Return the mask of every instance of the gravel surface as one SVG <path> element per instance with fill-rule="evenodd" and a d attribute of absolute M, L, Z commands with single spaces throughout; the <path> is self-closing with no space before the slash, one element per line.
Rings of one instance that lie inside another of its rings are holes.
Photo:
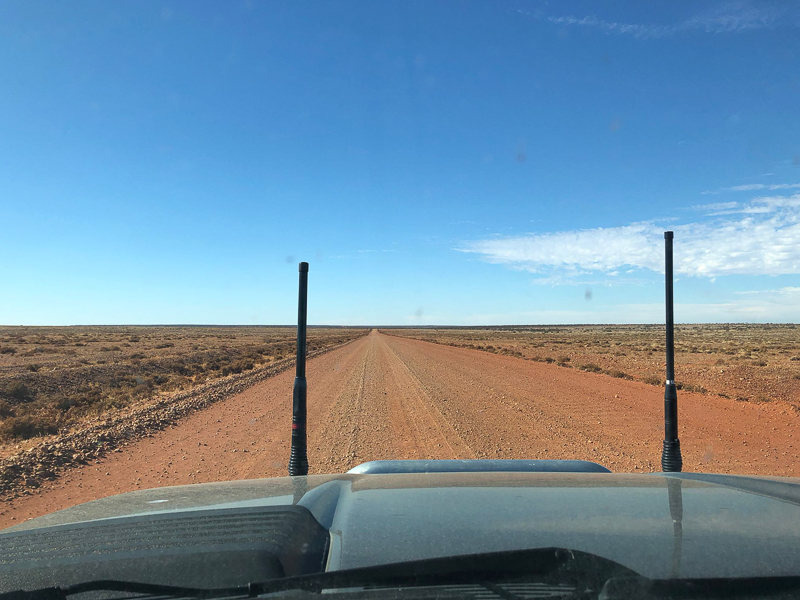
<path fill-rule="evenodd" d="M 663 427 L 663 390 L 647 384 L 472 350 L 373 333 L 309 361 L 309 460 L 312 473 L 340 472 L 368 460 L 414 458 L 485 458 L 580 459 L 596 461 L 618 472 L 647 472 L 659 470 Z M 221 399 L 144 438 L 68 469 L 55 479 L 43 478 L 38 487 L 0 505 L 0 527 L 79 503 L 121 492 L 161 486 L 285 475 L 289 449 L 293 373 L 286 371 L 258 382 L 244 380 Z M 702 394 L 679 393 L 681 434 L 685 471 L 792 476 L 799 457 L 794 441 L 798 418 L 790 406 L 777 402 L 756 405 Z"/>

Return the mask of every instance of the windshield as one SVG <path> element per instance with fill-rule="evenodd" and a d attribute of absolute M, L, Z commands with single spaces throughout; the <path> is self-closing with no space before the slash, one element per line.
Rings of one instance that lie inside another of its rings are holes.
<path fill-rule="evenodd" d="M 368 540 L 391 544 L 407 531 L 421 531 L 419 506 L 440 503 L 428 515 L 502 543 L 477 544 L 475 553 L 557 546 L 612 558 L 651 556 L 646 552 L 605 553 L 592 537 L 653 535 L 671 557 L 680 519 L 661 476 L 656 491 L 615 494 L 609 482 L 598 495 L 614 500 L 596 514 L 581 486 L 538 485 L 578 471 L 598 477 L 680 471 L 704 473 L 793 478 L 800 463 L 798 416 L 800 409 L 800 128 L 800 5 L 796 2 L 677 2 L 661 6 L 630 2 L 305 2 L 9 2 L 0 11 L 0 529 L 121 493 L 143 493 L 120 502 L 74 509 L 59 525 L 109 518 L 175 511 L 181 495 L 153 496 L 147 490 L 298 475 L 341 474 L 370 461 L 422 460 L 374 469 L 434 472 L 424 485 L 394 478 L 376 504 L 366 492 L 331 491 L 339 500 L 302 499 L 316 486 L 251 495 L 223 491 L 204 507 L 306 506 L 326 533 L 322 567 L 373 553 Z M 702 488 L 686 500 L 695 538 L 737 546 L 768 530 L 777 548 L 791 547 L 798 538 L 792 505 L 759 504 L 738 490 L 730 502 Z M 527 485 L 552 523 L 579 525 L 571 546 L 517 504 Z M 495 483 L 437 486 L 456 465 L 465 474 L 481 468 Z M 669 355 L 665 285 L 674 287 L 674 370 Z M 497 473 L 539 473 L 513 485 Z M 416 553 L 394 545 L 401 559 L 423 558 L 424 542 Z M 528 462 L 502 463 L 424 463 L 444 460 Z M 457 502 L 443 489 L 470 488 Z M 569 518 L 554 519 L 558 507 L 572 507 Z M 346 550 L 347 539 L 360 539 L 358 552 Z M 432 487 L 421 504 L 413 489 Z M 654 513 L 633 504 L 651 500 Z"/>

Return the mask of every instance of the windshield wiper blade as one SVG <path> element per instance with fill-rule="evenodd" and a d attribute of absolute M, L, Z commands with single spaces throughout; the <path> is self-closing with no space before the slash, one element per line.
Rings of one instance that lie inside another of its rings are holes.
<path fill-rule="evenodd" d="M 433 588 L 451 585 L 476 584 L 490 590 L 515 581 L 573 585 L 578 597 L 630 598 L 704 597 L 708 595 L 736 597 L 795 591 L 800 589 L 800 577 L 774 577 L 707 579 L 649 579 L 618 563 L 593 554 L 568 549 L 546 548 L 446 557 L 281 578 L 229 588 L 206 589 L 117 580 L 96 580 L 63 587 L 52 587 L 29 591 L 15 591 L 0 594 L 0 600 L 67 600 L 75 594 L 103 591 L 141 594 L 171 598 L 196 598 L 200 599 L 263 596 L 281 592 L 316 593 L 350 588 L 377 591 L 394 588 Z"/>
<path fill-rule="evenodd" d="M 699 578 L 693 579 L 649 579 L 642 577 L 622 577 L 608 579 L 603 588 L 603 597 L 611 600 L 619 598 L 734 598 L 738 597 L 753 598 L 764 598 L 782 594 L 783 598 L 796 598 L 797 591 L 800 590 L 800 576 L 775 576 L 770 577 Z"/>
<path fill-rule="evenodd" d="M 20 590 L 8 592 L 0 594 L 0 600 L 65 600 L 70 596 L 87 592 L 106 591 L 131 593 L 178 598 L 220 598 L 236 596 L 254 596 L 258 594 L 251 591 L 250 586 L 214 589 L 194 588 L 139 582 L 119 580 L 94 580 L 69 586 L 44 588 L 30 591 Z"/>
<path fill-rule="evenodd" d="M 115 580 L 96 580 L 61 588 L 47 588 L 31 591 L 17 591 L 0 594 L 0 600 L 64 600 L 73 595 L 93 591 L 113 591 L 145 594 L 177 598 L 220 598 L 236 596 L 254 596 L 286 591 L 306 591 L 318 593 L 324 590 L 353 587 L 379 587 L 397 585 L 418 587 L 443 585 L 449 583 L 480 583 L 488 581 L 506 581 L 510 579 L 550 578 L 560 581 L 580 581 L 583 585 L 589 582 L 599 590 L 610 577 L 630 577 L 639 575 L 613 561 L 592 554 L 561 548 L 549 547 L 536 549 L 465 555 L 428 559 L 282 578 L 230 588 L 207 589 Z"/>
<path fill-rule="evenodd" d="M 488 581 L 530 580 L 535 577 L 541 580 L 549 579 L 554 581 L 590 583 L 598 589 L 611 577 L 635 577 L 637 573 L 617 563 L 596 555 L 564 548 L 549 547 L 543 548 L 464 555 L 419 560 L 278 579 L 256 584 L 250 584 L 252 590 L 259 594 L 265 594 L 293 590 L 303 590 L 317 593 L 326 590 L 354 587 L 385 587 L 396 585 L 415 587 L 444 585 L 450 583 L 482 583 Z"/>

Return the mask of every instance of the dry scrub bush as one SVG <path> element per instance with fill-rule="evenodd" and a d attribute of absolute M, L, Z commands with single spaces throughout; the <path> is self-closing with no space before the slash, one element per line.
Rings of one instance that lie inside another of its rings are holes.
<path fill-rule="evenodd" d="M 143 330 L 141 335 L 109 328 L 98 328 L 100 335 L 88 335 L 80 331 L 40 329 L 41 334 L 24 337 L 18 334 L 10 338 L 17 344 L 40 344 L 31 349 L 20 348 L 21 356 L 48 355 L 45 369 L 38 363 L 25 364 L 18 354 L 12 373 L 0 373 L 0 442 L 45 435 L 77 425 L 89 418 L 153 398 L 160 393 L 187 389 L 212 379 L 245 372 L 295 354 L 294 332 L 289 329 L 272 331 L 267 335 L 247 329 L 236 330 L 235 335 L 215 335 L 218 330 L 153 328 Z M 355 339 L 361 332 L 354 330 L 339 331 L 316 331 L 308 342 L 309 351 Z M 132 344 L 137 351 L 130 354 L 122 348 Z M 77 352 L 77 358 L 62 358 Z"/>
<path fill-rule="evenodd" d="M 620 370 L 613 369 L 606 372 L 609 375 L 613 377 L 625 379 L 632 379 L 632 377 L 626 373 Z"/>

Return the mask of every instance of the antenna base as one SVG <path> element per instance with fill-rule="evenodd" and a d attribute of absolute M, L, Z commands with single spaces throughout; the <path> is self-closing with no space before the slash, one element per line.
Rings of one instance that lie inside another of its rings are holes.
<path fill-rule="evenodd" d="M 296 377 L 294 382 L 293 397 L 293 411 L 290 458 L 288 465 L 288 471 L 291 476 L 303 476 L 308 474 L 307 445 L 306 417 L 307 407 L 307 382 L 305 377 Z"/>
<path fill-rule="evenodd" d="M 673 440 L 664 440 L 663 445 L 662 463 L 662 472 L 682 472 L 682 459 L 679 439 Z"/>
<path fill-rule="evenodd" d="M 305 451 L 298 451 L 298 449 L 293 446 L 291 449 L 290 458 L 288 466 L 288 471 L 290 476 L 307 476 L 309 467 L 307 457 Z"/>

